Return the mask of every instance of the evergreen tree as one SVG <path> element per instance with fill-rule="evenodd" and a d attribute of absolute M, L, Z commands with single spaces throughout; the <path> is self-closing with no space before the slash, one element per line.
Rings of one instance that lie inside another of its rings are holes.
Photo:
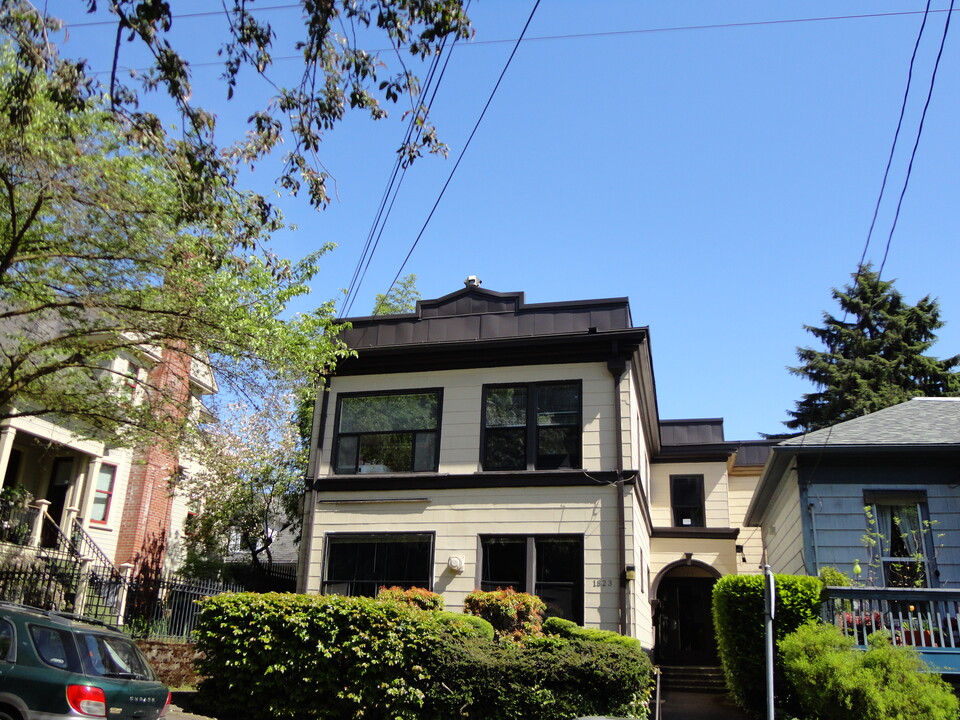
<path fill-rule="evenodd" d="M 842 319 L 824 311 L 822 327 L 803 326 L 826 347 L 821 350 L 805 347 L 797 349 L 800 365 L 788 368 L 791 373 L 808 379 L 817 386 L 817 391 L 805 394 L 788 413 L 793 418 L 784 424 L 793 430 L 812 431 L 873 412 L 918 396 L 960 396 L 960 373 L 953 371 L 960 363 L 960 354 L 943 360 L 925 354 L 936 340 L 935 331 L 943 326 L 937 301 L 927 296 L 910 306 L 893 286 L 894 281 L 884 281 L 867 263 L 853 275 L 853 283 L 840 290 L 833 288 L 832 295 L 843 311 Z"/>

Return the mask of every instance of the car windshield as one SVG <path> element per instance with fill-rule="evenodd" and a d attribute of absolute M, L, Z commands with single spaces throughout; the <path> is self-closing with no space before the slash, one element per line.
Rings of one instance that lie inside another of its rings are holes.
<path fill-rule="evenodd" d="M 149 680 L 156 679 L 147 662 L 134 643 L 126 637 L 88 633 L 80 634 L 80 640 L 87 672 L 95 676 Z"/>

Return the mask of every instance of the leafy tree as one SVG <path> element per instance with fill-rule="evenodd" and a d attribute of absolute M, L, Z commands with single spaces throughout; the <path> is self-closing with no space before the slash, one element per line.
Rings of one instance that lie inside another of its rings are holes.
<path fill-rule="evenodd" d="M 332 306 L 329 302 L 311 313 L 283 319 L 288 301 L 304 293 L 326 247 L 296 263 L 272 257 L 264 243 L 282 219 L 256 195 L 237 191 L 227 179 L 212 179 L 198 198 L 182 180 L 191 173 L 191 151 L 160 133 L 148 137 L 115 116 L 97 95 L 74 94 L 76 77 L 62 77 L 66 67 L 29 68 L 9 45 L 0 50 L 0 419 L 45 415 L 73 418 L 79 431 L 176 439 L 185 421 L 197 418 L 195 400 L 168 366 L 184 363 L 198 376 L 214 369 L 218 382 L 244 394 L 254 382 L 290 374 L 319 374 L 345 351 L 333 338 Z M 118 355 L 133 362 L 133 367 L 117 364 Z"/>
<path fill-rule="evenodd" d="M 891 281 L 884 281 L 868 264 L 859 268 L 851 284 L 831 293 L 845 314 L 840 319 L 825 311 L 823 327 L 803 326 L 826 347 L 822 350 L 806 347 L 797 349 L 801 365 L 789 368 L 790 372 L 814 383 L 818 390 L 805 395 L 788 414 L 793 418 L 784 424 L 794 430 L 812 431 L 879 410 L 917 396 L 960 396 L 960 375 L 953 369 L 960 364 L 960 354 L 940 361 L 926 353 L 936 340 L 935 331 L 944 325 L 937 300 L 926 296 L 913 305 L 906 303 Z"/>
<path fill-rule="evenodd" d="M 295 416 L 296 400 L 292 394 L 271 393 L 255 408 L 243 403 L 230 403 L 219 410 L 219 421 L 194 436 L 191 458 L 198 461 L 198 471 L 177 477 L 175 490 L 191 499 L 198 512 L 192 519 L 186 542 L 187 570 L 201 575 L 204 569 L 219 567 L 231 553 L 228 545 L 231 537 L 239 540 L 240 551 L 248 556 L 253 565 L 260 568 L 269 567 L 273 560 L 272 545 L 280 532 L 298 533 L 307 451 L 298 429 Z"/>
<path fill-rule="evenodd" d="M 416 274 L 410 274 L 399 280 L 386 294 L 377 293 L 371 314 L 375 316 L 409 313 L 416 311 L 416 303 L 421 299 L 421 295 L 416 286 Z"/>
<path fill-rule="evenodd" d="M 157 117 L 139 108 L 142 94 L 162 90 L 170 97 L 181 114 L 183 151 L 190 161 L 188 181 L 191 192 L 201 194 L 208 181 L 235 183 L 234 161 L 259 162 L 283 141 L 285 151 L 278 186 L 295 194 L 305 186 L 312 204 L 320 208 L 329 202 L 327 187 L 329 175 L 316 155 L 323 137 L 351 110 L 365 111 L 374 120 L 388 116 L 384 104 L 404 102 L 406 114 L 412 115 L 412 129 L 398 150 L 406 164 L 426 152 L 443 154 L 447 151 L 430 122 L 416 75 L 407 68 L 403 56 L 418 60 L 437 54 L 450 39 L 467 38 L 472 31 L 460 0 L 302 0 L 303 20 L 284 27 L 284 38 L 295 32 L 290 48 L 303 58 L 302 74 L 284 72 L 282 76 L 296 78 L 291 87 L 270 76 L 277 36 L 269 22 L 255 16 L 252 0 L 235 0 L 223 2 L 223 79 L 226 96 L 231 99 L 245 69 L 252 70 L 276 89 L 266 106 L 248 117 L 248 132 L 225 156 L 216 140 L 216 117 L 194 103 L 189 64 L 170 37 L 176 10 L 189 10 L 192 3 L 166 0 L 110 0 L 109 9 L 116 26 L 112 70 L 107 94 L 111 110 L 147 134 L 161 129 Z M 7 0 L 0 9 L 0 28 L 14 38 L 26 70 L 62 74 L 69 79 L 64 98 L 69 99 L 92 84 L 85 61 L 61 62 L 55 58 L 50 40 L 61 24 L 25 0 Z M 125 82 L 119 70 L 127 45 L 145 47 L 151 59 L 149 67 Z M 396 56 L 398 69 L 392 70 L 379 51 L 369 51 L 357 44 L 358 36 Z M 87 0 L 88 11 L 97 12 L 97 0 Z"/>

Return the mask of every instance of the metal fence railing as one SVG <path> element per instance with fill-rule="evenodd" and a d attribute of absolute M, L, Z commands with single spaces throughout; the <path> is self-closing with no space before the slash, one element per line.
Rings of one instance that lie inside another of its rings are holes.
<path fill-rule="evenodd" d="M 117 569 L 78 523 L 68 537 L 45 512 L 45 504 L 38 507 L 0 506 L 0 600 L 76 614 L 125 629 L 138 637 L 187 638 L 194 629 L 199 608 L 197 601 L 202 597 L 245 590 L 244 584 L 190 579 L 171 574 L 159 575 L 146 573 L 134 578 L 130 564 Z"/>

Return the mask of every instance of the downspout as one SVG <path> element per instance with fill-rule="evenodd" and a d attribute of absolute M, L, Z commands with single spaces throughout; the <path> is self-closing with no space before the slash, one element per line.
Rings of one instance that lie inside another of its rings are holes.
<path fill-rule="evenodd" d="M 618 562 L 618 601 L 620 634 L 628 635 L 627 598 L 626 557 L 626 533 L 623 466 L 622 416 L 621 411 L 620 383 L 626 368 L 625 358 L 615 356 L 608 361 L 608 369 L 613 378 L 616 458 L 616 481 L 614 485 L 617 495 L 617 511 L 618 525 L 617 540 Z"/>

